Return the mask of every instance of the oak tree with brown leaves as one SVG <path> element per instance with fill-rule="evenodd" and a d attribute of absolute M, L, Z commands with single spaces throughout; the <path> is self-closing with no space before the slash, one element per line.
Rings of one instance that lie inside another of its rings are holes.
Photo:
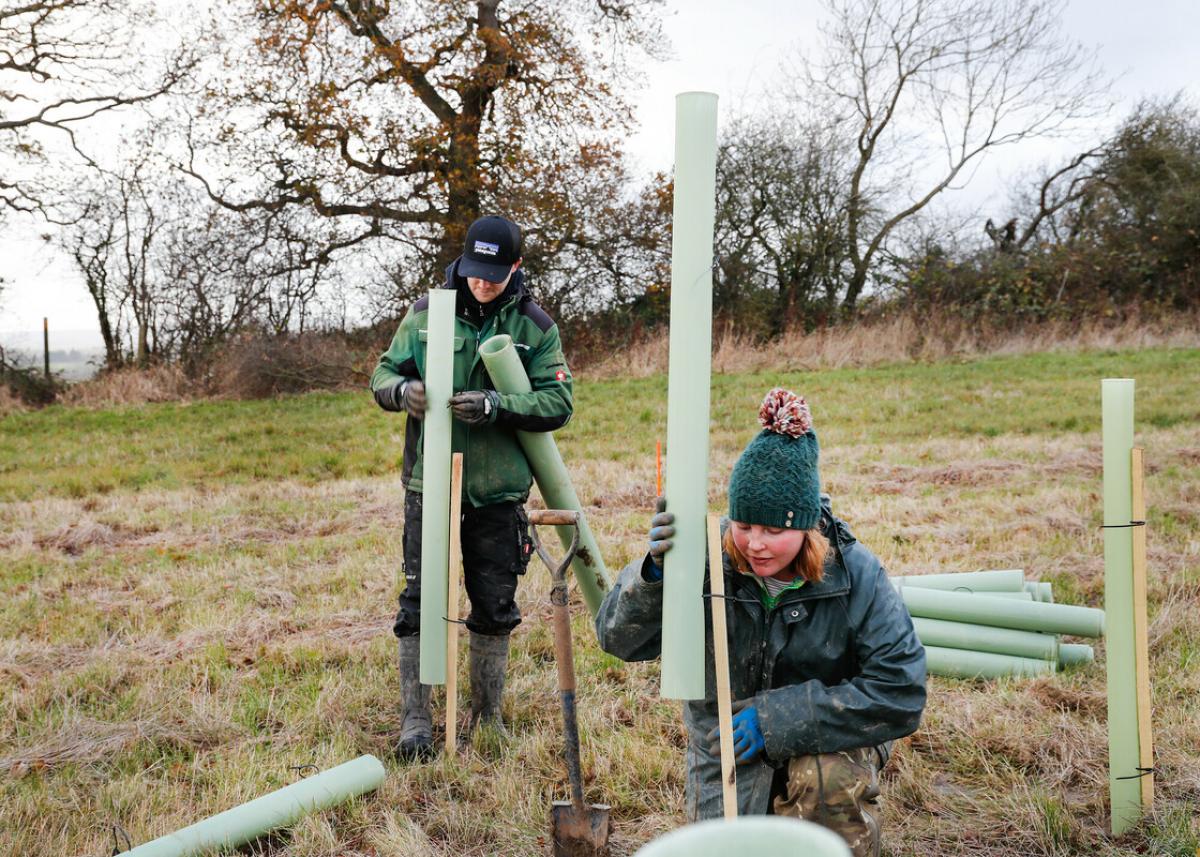
<path fill-rule="evenodd" d="M 523 0 L 335 0 L 248 0 L 236 25 L 250 35 L 242 45 L 228 45 L 231 72 L 212 86 L 208 108 L 192 127 L 191 162 L 184 168 L 203 182 L 212 197 L 233 210 L 276 212 L 299 206 L 355 225 L 341 246 L 387 238 L 404 253 L 393 274 L 399 291 L 411 295 L 428 288 L 460 250 L 467 225 L 482 213 L 503 212 L 525 227 L 527 268 L 556 278 L 554 304 L 588 287 L 555 263 L 571 253 L 622 254 L 622 242 L 638 238 L 618 216 L 627 202 L 620 187 L 626 178 L 620 144 L 632 117 L 623 93 L 634 80 L 631 60 L 662 51 L 656 15 L 659 0 L 573 0 L 552 4 Z"/>

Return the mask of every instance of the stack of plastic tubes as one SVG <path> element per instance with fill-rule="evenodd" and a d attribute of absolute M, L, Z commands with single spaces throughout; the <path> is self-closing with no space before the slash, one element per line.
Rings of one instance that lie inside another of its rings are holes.
<path fill-rule="evenodd" d="M 1061 636 L 1098 637 L 1104 633 L 1104 611 L 1054 603 L 1050 583 L 1025 580 L 1022 570 L 1004 570 L 903 576 L 891 578 L 913 618 L 914 628 L 926 651 L 928 673 L 934 675 L 959 678 L 1033 677 L 1094 660 L 1092 646 L 1062 642 Z"/>

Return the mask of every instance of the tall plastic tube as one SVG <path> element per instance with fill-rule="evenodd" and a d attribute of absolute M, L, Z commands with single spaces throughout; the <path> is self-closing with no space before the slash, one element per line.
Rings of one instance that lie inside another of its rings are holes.
<path fill-rule="evenodd" d="M 306 778 L 256 799 L 123 853 L 123 857 L 189 857 L 237 847 L 277 829 L 291 825 L 308 813 L 329 808 L 378 788 L 384 780 L 385 772 L 381 763 L 374 756 L 366 755 Z"/>
<path fill-rule="evenodd" d="M 454 290 L 436 289 L 430 291 L 427 321 L 427 347 L 424 379 L 427 403 L 423 428 L 423 491 L 420 614 L 420 682 L 429 685 L 446 683 L 446 625 L 449 552 L 449 509 L 452 420 L 447 401 L 453 395 L 455 294 Z"/>
<path fill-rule="evenodd" d="M 517 436 L 548 508 L 578 511 L 579 547 L 572 563 L 572 569 L 586 604 L 594 618 L 605 593 L 611 585 L 602 557 L 564 463 L 552 434 L 518 431 Z M 502 334 L 486 340 L 480 347 L 479 352 L 495 388 L 501 393 L 514 394 L 529 392 L 532 388 L 524 367 L 509 336 Z M 555 527 L 564 549 L 569 549 L 573 536 L 573 527 Z"/>
<path fill-rule="evenodd" d="M 1006 628 L 1090 637 L 1099 637 L 1104 631 L 1105 611 L 1092 608 L 984 597 L 956 592 L 904 587 L 899 591 L 911 615 L 915 616 Z"/>
<path fill-rule="evenodd" d="M 933 675 L 963 679 L 1014 677 L 1024 678 L 1050 674 L 1056 672 L 1056 664 L 1051 661 L 1000 654 L 929 646 L 925 646 L 927 671 Z"/>
<path fill-rule="evenodd" d="M 1020 592 L 1024 586 L 1023 571 L 1019 569 L 966 572 L 939 573 L 916 575 L 896 576 L 891 578 L 893 583 L 900 586 L 905 586 L 974 592 L 992 592 L 999 591 Z"/>
<path fill-rule="evenodd" d="M 664 698 L 697 699 L 705 696 L 703 575 L 705 566 L 708 481 L 713 257 L 717 115 L 717 95 L 690 91 L 676 97 L 676 117 L 670 319 L 668 413 L 665 493 L 668 510 L 674 513 L 676 532 L 673 548 L 665 556 L 662 638 L 661 694 Z"/>
<path fill-rule="evenodd" d="M 912 621 L 918 637 L 923 645 L 994 653 L 1045 660 L 1057 660 L 1059 651 L 1059 641 L 1057 635 L 918 617 L 914 617 Z"/>
<path fill-rule="evenodd" d="M 1141 814 L 1141 785 L 1139 781 L 1140 751 L 1138 724 L 1133 575 L 1132 496 L 1131 453 L 1134 435 L 1134 379 L 1104 379 L 1102 383 L 1103 503 L 1105 575 L 1105 609 L 1109 617 L 1106 640 L 1109 742 L 1109 774 L 1112 832 L 1117 836 L 1136 824 Z"/>
<path fill-rule="evenodd" d="M 742 857 L 775 857 L 782 854 L 801 854 L 805 857 L 851 857 L 851 851 L 843 839 L 828 829 L 804 820 L 777 816 L 743 816 L 733 820 L 710 820 L 679 828 L 655 840 L 637 851 L 634 857 L 729 857 L 732 853 Z"/>

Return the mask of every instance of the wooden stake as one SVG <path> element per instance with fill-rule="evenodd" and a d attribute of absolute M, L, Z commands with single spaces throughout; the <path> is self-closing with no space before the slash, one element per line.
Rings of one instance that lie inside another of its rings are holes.
<path fill-rule="evenodd" d="M 1139 750 L 1139 767 L 1146 772 L 1154 767 L 1151 703 L 1150 670 L 1148 646 L 1147 560 L 1147 537 L 1145 524 L 1132 527 L 1133 545 L 1133 607 Z M 1134 446 L 1131 450 L 1132 502 L 1132 519 L 1143 523 L 1146 519 L 1146 507 L 1144 489 L 1144 449 Z M 1140 780 L 1143 811 L 1149 812 L 1152 808 L 1154 792 L 1153 773 L 1144 773 Z"/>
<path fill-rule="evenodd" d="M 730 686 L 723 567 L 719 520 L 717 515 L 709 515 L 707 519 L 710 578 L 710 600 L 714 645 L 714 662 L 717 690 L 719 738 L 721 759 L 724 816 L 726 820 L 737 819 L 736 765 L 734 755 L 732 728 L 731 693 Z"/>
<path fill-rule="evenodd" d="M 462 453 L 454 453 L 452 457 L 450 489 L 450 512 L 447 608 L 447 621 L 446 625 L 447 645 L 446 708 L 445 751 L 448 755 L 455 755 L 457 746 L 457 673 L 459 630 L 458 624 L 459 608 L 459 582 L 461 571 L 461 510 L 463 459 Z"/>

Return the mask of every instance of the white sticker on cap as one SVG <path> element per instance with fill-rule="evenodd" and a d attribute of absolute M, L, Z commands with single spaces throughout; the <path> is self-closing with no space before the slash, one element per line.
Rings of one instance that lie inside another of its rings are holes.
<path fill-rule="evenodd" d="M 499 252 L 500 248 L 498 244 L 491 243 L 477 240 L 474 245 L 474 253 L 492 256 L 496 256 Z"/>

